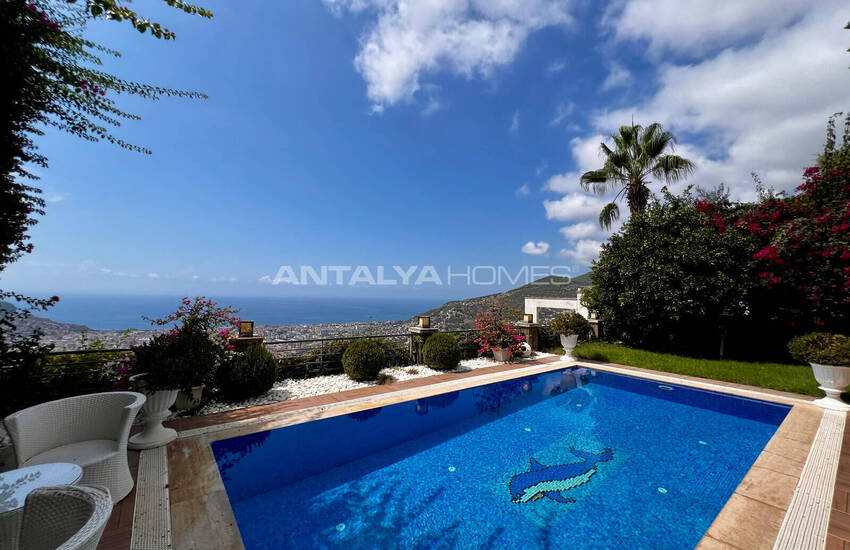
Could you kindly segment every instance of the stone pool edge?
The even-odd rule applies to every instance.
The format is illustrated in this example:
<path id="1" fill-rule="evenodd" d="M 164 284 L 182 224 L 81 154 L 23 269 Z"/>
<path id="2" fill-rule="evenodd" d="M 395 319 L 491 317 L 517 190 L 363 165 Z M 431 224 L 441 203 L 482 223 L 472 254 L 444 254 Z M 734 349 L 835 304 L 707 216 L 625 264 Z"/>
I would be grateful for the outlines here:
<path id="1" fill-rule="evenodd" d="M 240 549 L 244 548 L 210 445 L 213 441 L 422 398 L 439 394 L 574 366 L 578 366 L 729 394 L 791 405 L 792 409 L 709 528 L 697 548 L 773 548 L 794 495 L 801 490 L 800 476 L 812 449 L 823 415 L 823 410 L 811 404 L 808 397 L 730 384 L 713 382 L 630 367 L 581 361 L 558 360 L 494 373 L 489 373 L 284 412 L 183 431 L 167 449 L 168 489 L 171 525 L 162 527 L 170 533 L 174 548 L 207 548 Z M 154 550 L 133 545 L 133 550 Z M 835 475 L 827 482 L 834 485 Z"/>

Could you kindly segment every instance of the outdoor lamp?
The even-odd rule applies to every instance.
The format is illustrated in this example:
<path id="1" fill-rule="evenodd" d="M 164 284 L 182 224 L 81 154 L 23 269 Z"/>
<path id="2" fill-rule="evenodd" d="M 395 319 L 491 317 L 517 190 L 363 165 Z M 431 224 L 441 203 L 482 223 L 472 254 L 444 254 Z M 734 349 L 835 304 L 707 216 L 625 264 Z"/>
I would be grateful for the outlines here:
<path id="1" fill-rule="evenodd" d="M 243 320 L 239 322 L 239 337 L 252 337 L 254 329 L 254 321 L 250 320 L 247 321 Z"/>
<path id="2" fill-rule="evenodd" d="M 590 311 L 589 314 L 589 316 L 591 320 L 595 320 L 598 319 L 598 312 L 594 311 Z"/>
<path id="3" fill-rule="evenodd" d="M 525 313 L 523 316 L 523 321 L 527 323 L 533 323 L 533 314 L 531 313 Z"/>
<path id="4" fill-rule="evenodd" d="M 419 316 L 419 327 L 422 328 L 430 328 L 430 317 L 428 316 Z"/>

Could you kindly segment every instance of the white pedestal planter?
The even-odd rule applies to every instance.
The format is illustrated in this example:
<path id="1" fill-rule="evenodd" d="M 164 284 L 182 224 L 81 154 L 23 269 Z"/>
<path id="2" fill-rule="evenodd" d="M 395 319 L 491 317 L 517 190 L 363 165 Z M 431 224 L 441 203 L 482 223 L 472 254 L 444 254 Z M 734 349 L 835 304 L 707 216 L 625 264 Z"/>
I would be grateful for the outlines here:
<path id="1" fill-rule="evenodd" d="M 495 361 L 500 362 L 505 362 L 509 361 L 511 357 L 511 353 L 509 349 L 496 348 L 492 348 L 493 355 Z"/>
<path id="2" fill-rule="evenodd" d="M 200 404 L 203 391 L 205 386 L 202 385 L 192 387 L 191 394 L 181 390 L 178 394 L 175 404 L 175 411 L 179 412 L 194 408 Z"/>
<path id="3" fill-rule="evenodd" d="M 839 396 L 850 383 L 850 367 L 823 365 L 815 363 L 810 363 L 815 377 L 819 384 L 819 388 L 826 393 L 826 397 L 814 401 L 815 404 L 828 409 L 842 411 L 850 411 L 850 406 L 842 401 Z"/>
<path id="4" fill-rule="evenodd" d="M 565 358 L 572 358 L 572 353 L 576 346 L 577 345 L 578 335 L 568 335 L 560 334 L 560 340 L 565 352 Z"/>
<path id="5" fill-rule="evenodd" d="M 144 425 L 143 431 L 131 437 L 128 443 L 128 448 L 134 450 L 149 449 L 165 445 L 175 439 L 177 434 L 174 429 L 164 427 L 162 423 L 170 414 L 169 408 L 175 403 L 179 389 L 148 391 L 143 379 L 138 379 L 145 375 L 141 374 L 129 378 L 133 382 L 137 382 L 138 390 L 146 396 L 146 401 L 141 409 Z"/>

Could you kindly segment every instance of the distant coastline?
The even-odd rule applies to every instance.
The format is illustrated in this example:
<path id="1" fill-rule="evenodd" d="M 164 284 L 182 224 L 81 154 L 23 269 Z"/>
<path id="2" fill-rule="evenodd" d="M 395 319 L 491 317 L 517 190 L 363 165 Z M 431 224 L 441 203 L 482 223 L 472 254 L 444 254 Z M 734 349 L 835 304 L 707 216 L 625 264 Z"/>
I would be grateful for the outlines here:
<path id="1" fill-rule="evenodd" d="M 258 325 L 255 330 L 258 335 L 262 335 L 267 341 L 288 340 L 302 340 L 358 336 L 383 336 L 407 333 L 413 321 L 376 321 L 370 322 L 335 323 L 289 325 Z M 56 351 L 75 350 L 89 347 L 97 341 L 107 348 L 128 348 L 142 343 L 162 331 L 149 329 L 124 331 L 100 330 L 79 330 L 78 326 L 72 329 L 54 325 L 54 330 L 45 333 L 44 342 L 54 344 Z"/>
<path id="2" fill-rule="evenodd" d="M 240 318 L 253 320 L 259 325 L 285 326 L 306 324 L 353 323 L 408 319 L 426 310 L 439 306 L 444 301 L 439 299 L 373 297 L 369 298 L 351 297 L 347 298 L 311 297 L 251 297 L 207 296 L 222 306 L 231 306 L 238 310 Z M 61 301 L 42 315 L 56 322 L 82 325 L 94 330 L 117 331 L 128 329 L 146 330 L 153 327 L 143 317 L 156 318 L 165 316 L 174 311 L 180 303 L 181 296 L 84 295 L 67 294 L 61 296 Z"/>
<path id="3" fill-rule="evenodd" d="M 432 309 L 426 309 L 426 300 L 381 300 L 305 299 L 301 300 L 270 298 L 220 300 L 221 304 L 232 304 L 241 308 L 240 316 L 256 321 L 257 331 L 268 340 L 297 340 L 344 337 L 407 334 L 409 327 L 416 325 L 416 315 L 423 314 L 431 317 L 432 326 L 444 330 L 473 329 L 476 313 L 486 310 L 489 300 L 494 298 L 517 310 L 522 310 L 525 297 L 558 297 L 575 298 L 578 287 L 589 286 L 590 280 L 588 273 L 571 279 L 548 277 L 502 293 L 447 302 Z M 145 341 L 161 331 L 148 328 L 149 324 L 135 324 L 145 328 L 129 330 L 95 330 L 80 323 L 84 318 L 72 317 L 73 323 L 65 323 L 55 319 L 52 311 L 45 314 L 51 318 L 32 317 L 19 326 L 22 333 L 30 333 L 38 327 L 44 334 L 44 341 L 55 345 L 57 350 L 71 350 L 89 346 L 99 340 L 106 348 L 125 348 Z M 164 310 L 147 313 L 153 306 L 149 303 L 131 311 L 140 319 L 142 314 L 154 317 L 167 314 L 176 307 L 177 301 L 172 298 L 163 298 L 157 307 Z M 295 322 L 269 322 L 264 320 L 264 310 Z M 249 307 L 241 309 L 247 301 Z M 255 308 L 259 304 L 267 309 Z"/>

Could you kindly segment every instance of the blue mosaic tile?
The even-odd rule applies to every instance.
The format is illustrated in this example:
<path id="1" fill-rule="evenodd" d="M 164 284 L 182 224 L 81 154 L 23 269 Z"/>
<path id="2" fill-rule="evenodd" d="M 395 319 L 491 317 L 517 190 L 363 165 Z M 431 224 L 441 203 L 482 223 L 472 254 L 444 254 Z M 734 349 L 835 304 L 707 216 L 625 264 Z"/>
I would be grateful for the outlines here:
<path id="1" fill-rule="evenodd" d="M 247 549 L 308 548 L 628 548 L 677 549 L 694 547 L 787 413 L 787 407 L 671 385 L 665 386 L 639 379 L 573 368 L 424 399 L 217 442 L 212 446 Z"/>

